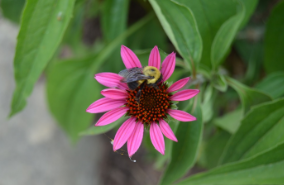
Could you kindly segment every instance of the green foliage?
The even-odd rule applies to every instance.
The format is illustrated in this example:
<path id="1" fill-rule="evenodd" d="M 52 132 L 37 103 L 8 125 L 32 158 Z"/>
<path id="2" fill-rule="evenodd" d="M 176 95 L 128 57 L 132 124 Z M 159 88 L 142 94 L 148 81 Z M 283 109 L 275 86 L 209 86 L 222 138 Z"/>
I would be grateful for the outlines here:
<path id="1" fill-rule="evenodd" d="M 179 123 L 178 127 L 175 133 L 179 141 L 172 146 L 171 158 L 166 170 L 165 171 L 160 183 L 162 185 L 171 184 L 179 178 L 186 174 L 186 172 L 195 164 L 198 149 L 201 140 L 203 124 L 202 123 L 202 114 L 199 98 L 195 98 L 193 103 L 190 107 L 189 112 L 196 116 L 197 120 L 193 122 L 185 123 Z"/>
<path id="2" fill-rule="evenodd" d="M 150 0 L 150 2 L 158 17 L 163 27 L 169 38 L 177 50 L 187 62 L 188 62 L 193 66 L 197 64 L 200 60 L 202 48 L 202 42 L 196 23 L 195 19 L 190 9 L 184 6 L 172 1 Z M 176 24 L 180 22 L 183 22 L 183 24 Z"/>
<path id="3" fill-rule="evenodd" d="M 219 129 L 215 131 L 214 135 L 204 142 L 202 147 L 201 148 L 202 152 L 200 161 L 199 162 L 202 166 L 210 169 L 216 167 L 223 151 L 231 135 L 227 132 L 223 130 Z"/>
<path id="4" fill-rule="evenodd" d="M 243 117 L 243 111 L 242 109 L 238 109 L 224 115 L 224 116 L 216 118 L 214 121 L 214 124 L 218 126 L 232 134 L 234 134 L 238 129 L 240 125 L 241 121 L 241 120 Z"/>
<path id="5" fill-rule="evenodd" d="M 25 0 L 1 0 L 0 2 L 0 6 L 4 17 L 7 18 L 12 21 L 16 23 L 18 23 L 20 22 L 20 18 L 22 11 L 23 8 L 25 4 Z"/>
<path id="6" fill-rule="evenodd" d="M 264 93 L 255 89 L 250 88 L 233 79 L 228 77 L 227 80 L 228 84 L 233 88 L 236 90 L 239 95 L 242 102 L 242 107 L 245 113 L 253 106 L 264 102 L 272 100 L 271 97 Z"/>
<path id="7" fill-rule="evenodd" d="M 276 100 L 276 101 L 263 104 L 253 108 L 242 121 L 240 127 L 234 136 L 230 140 L 224 153 L 222 159 L 222 164 L 230 162 L 234 162 L 242 159 L 246 159 L 254 156 L 278 145 L 284 142 L 283 134 L 284 130 L 284 99 Z"/>
<path id="8" fill-rule="evenodd" d="M 284 27 L 283 23 L 284 21 L 284 3 L 282 0 L 273 10 L 270 17 L 269 18 L 267 24 L 267 29 L 265 35 L 265 40 L 264 47 L 265 45 L 264 56 L 264 65 L 267 72 L 269 73 L 277 71 L 284 71 L 284 67 L 283 62 L 284 54 L 283 49 L 284 51 L 284 37 L 283 33 Z"/>
<path id="9" fill-rule="evenodd" d="M 130 0 L 107 0 L 103 1 L 93 0 L 27 0 L 2 0 L 0 4 L 3 16 L 16 23 L 21 21 L 14 62 L 14 70 L 16 85 L 12 101 L 10 117 L 23 109 L 34 85 L 50 61 L 52 61 L 46 70 L 47 82 L 47 100 L 51 112 L 60 126 L 74 143 L 80 136 L 101 134 L 120 126 L 126 117 L 122 118 L 111 124 L 99 127 L 92 126 L 100 115 L 86 113 L 86 108 L 101 97 L 100 92 L 103 87 L 92 77 L 99 72 L 118 72 L 125 68 L 120 55 L 120 48 L 123 43 L 136 53 L 143 66 L 147 65 L 151 49 L 157 44 L 162 62 L 170 52 L 177 52 L 175 71 L 167 81 L 169 85 L 182 78 L 190 76 L 190 80 L 184 89 L 200 89 L 200 94 L 192 100 L 178 103 L 178 108 L 186 111 L 197 117 L 197 121 L 186 123 L 180 123 L 172 118 L 167 119 L 178 140 L 177 143 L 165 138 L 166 151 L 164 156 L 159 154 L 153 146 L 146 129 L 143 142 L 150 153 L 147 159 L 154 159 L 156 168 L 165 170 L 160 181 L 161 185 L 174 183 L 199 185 L 228 184 L 244 185 L 251 184 L 283 184 L 284 180 L 284 141 L 283 137 L 284 127 L 284 99 L 276 99 L 284 97 L 284 51 L 283 23 L 284 19 L 284 1 L 279 2 L 272 10 L 271 15 L 267 17 L 271 7 L 276 5 L 271 1 L 243 0 L 155 0 L 130 2 Z M 210 170 L 179 181 L 196 164 Z M 67 50 L 69 59 L 63 59 Z M 89 33 L 94 33 L 90 39 Z"/>
<path id="10" fill-rule="evenodd" d="M 16 86 L 13 96 L 10 115 L 11 116 L 22 110 L 26 104 L 26 99 L 31 93 L 34 85 L 44 69 L 46 65 L 53 56 L 58 46 L 71 17 L 74 4 L 74 0 L 65 0 L 61 1 L 53 0 L 48 1 L 42 0 L 32 0 L 28 1 L 24 10 L 18 39 L 14 61 L 14 66 Z"/>
<path id="11" fill-rule="evenodd" d="M 278 98 L 284 95 L 284 85 L 283 87 L 284 81 L 284 72 L 276 72 L 270 74 L 255 86 L 255 88 L 263 92 L 268 94 L 269 95 L 274 99 Z"/>
<path id="12" fill-rule="evenodd" d="M 102 18 L 102 29 L 103 33 L 104 41 L 109 42 L 110 42 L 114 39 L 119 35 L 124 32 L 126 28 L 127 16 L 128 8 L 129 4 L 129 0 L 119 0 L 115 1 L 111 0 L 106 0 L 104 3 L 103 7 Z"/>
<path id="13" fill-rule="evenodd" d="M 272 184 L 279 185 L 283 184 L 284 178 L 283 174 L 284 156 L 284 145 L 283 143 L 262 153 L 254 157 L 243 160 L 236 163 L 232 163 L 217 168 L 210 171 L 193 176 L 182 181 L 177 185 L 229 185 L 243 185 L 252 184 L 263 185 Z"/>
<path id="14" fill-rule="evenodd" d="M 237 8 L 237 11 L 235 15 L 231 17 L 222 24 L 215 37 L 212 44 L 211 56 L 211 60 L 212 66 L 216 68 L 224 59 L 224 58 L 228 53 L 230 46 L 231 45 L 233 40 L 239 29 L 245 15 L 245 9 L 242 3 L 240 3 Z"/>
<path id="15" fill-rule="evenodd" d="M 92 65 L 92 61 L 98 59 L 97 55 L 92 56 L 81 59 L 74 59 L 66 61 L 58 62 L 49 68 L 47 75 L 47 96 L 49 104 L 50 109 L 52 113 L 55 117 L 60 125 L 67 133 L 71 137 L 73 141 L 76 141 L 78 137 L 78 133 L 86 129 L 90 124 L 94 117 L 94 115 L 90 114 L 85 111 L 90 104 L 90 102 L 93 102 L 99 98 L 100 92 L 98 91 L 99 85 L 93 78 L 95 70 L 90 70 L 90 66 Z"/>

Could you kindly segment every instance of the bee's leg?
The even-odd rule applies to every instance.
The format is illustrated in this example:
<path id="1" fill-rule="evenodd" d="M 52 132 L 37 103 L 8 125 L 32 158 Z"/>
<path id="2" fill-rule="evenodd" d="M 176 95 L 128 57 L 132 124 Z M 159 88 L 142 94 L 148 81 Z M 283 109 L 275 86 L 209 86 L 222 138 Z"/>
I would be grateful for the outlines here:
<path id="1" fill-rule="evenodd" d="M 139 89 L 136 95 L 135 99 L 137 102 L 139 106 L 140 101 L 141 91 L 143 90 Z"/>
<path id="2" fill-rule="evenodd" d="M 140 98 L 142 90 L 145 86 L 145 83 L 141 84 L 141 85 L 136 95 L 135 99 L 137 102 L 139 106 L 140 100 Z"/>
<path id="3" fill-rule="evenodd" d="M 159 86 L 156 84 L 148 84 L 149 87 L 154 87 L 155 89 L 159 89 Z"/>

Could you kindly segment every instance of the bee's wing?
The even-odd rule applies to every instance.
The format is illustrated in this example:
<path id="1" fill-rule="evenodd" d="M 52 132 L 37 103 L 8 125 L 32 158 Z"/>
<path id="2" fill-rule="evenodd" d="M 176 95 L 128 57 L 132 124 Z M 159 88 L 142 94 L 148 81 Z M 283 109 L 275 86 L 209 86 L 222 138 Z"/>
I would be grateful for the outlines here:
<path id="1" fill-rule="evenodd" d="M 141 80 L 149 79 L 150 77 L 144 75 L 143 73 L 143 69 L 141 68 L 135 67 L 137 68 L 125 69 L 119 72 L 119 75 L 123 77 L 123 80 L 122 78 L 121 82 L 128 83 L 136 81 Z"/>

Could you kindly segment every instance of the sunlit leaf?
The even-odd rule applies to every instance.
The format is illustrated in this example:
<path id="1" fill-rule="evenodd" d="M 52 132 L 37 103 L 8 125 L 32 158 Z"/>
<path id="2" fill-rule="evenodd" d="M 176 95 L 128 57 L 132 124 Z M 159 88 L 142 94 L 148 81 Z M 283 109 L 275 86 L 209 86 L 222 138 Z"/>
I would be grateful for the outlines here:
<path id="1" fill-rule="evenodd" d="M 10 116 L 11 116 L 22 110 L 26 104 L 26 99 L 32 92 L 34 84 L 38 79 L 46 65 L 54 54 L 62 38 L 71 17 L 75 0 L 63 0 L 59 1 L 55 0 L 29 0 L 26 4 L 23 14 L 16 50 L 14 61 L 14 70 L 16 85 L 11 106 Z"/>

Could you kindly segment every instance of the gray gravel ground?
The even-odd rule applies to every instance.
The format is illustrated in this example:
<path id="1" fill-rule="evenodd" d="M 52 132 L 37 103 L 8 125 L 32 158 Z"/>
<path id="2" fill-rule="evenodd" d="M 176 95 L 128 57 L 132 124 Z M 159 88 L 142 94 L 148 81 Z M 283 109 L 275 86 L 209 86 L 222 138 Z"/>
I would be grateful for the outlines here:
<path id="1" fill-rule="evenodd" d="M 85 137 L 75 146 L 71 145 L 68 139 L 62 131 L 56 125 L 53 119 L 49 114 L 45 100 L 44 80 L 40 80 L 36 85 L 32 94 L 28 100 L 28 104 L 24 110 L 9 120 L 7 118 L 10 108 L 10 103 L 15 84 L 13 76 L 13 61 L 18 27 L 3 19 L 0 14 L 0 185 L 93 185 L 100 184 L 99 179 L 99 162 L 102 156 L 100 150 L 101 146 L 99 137 Z"/>

